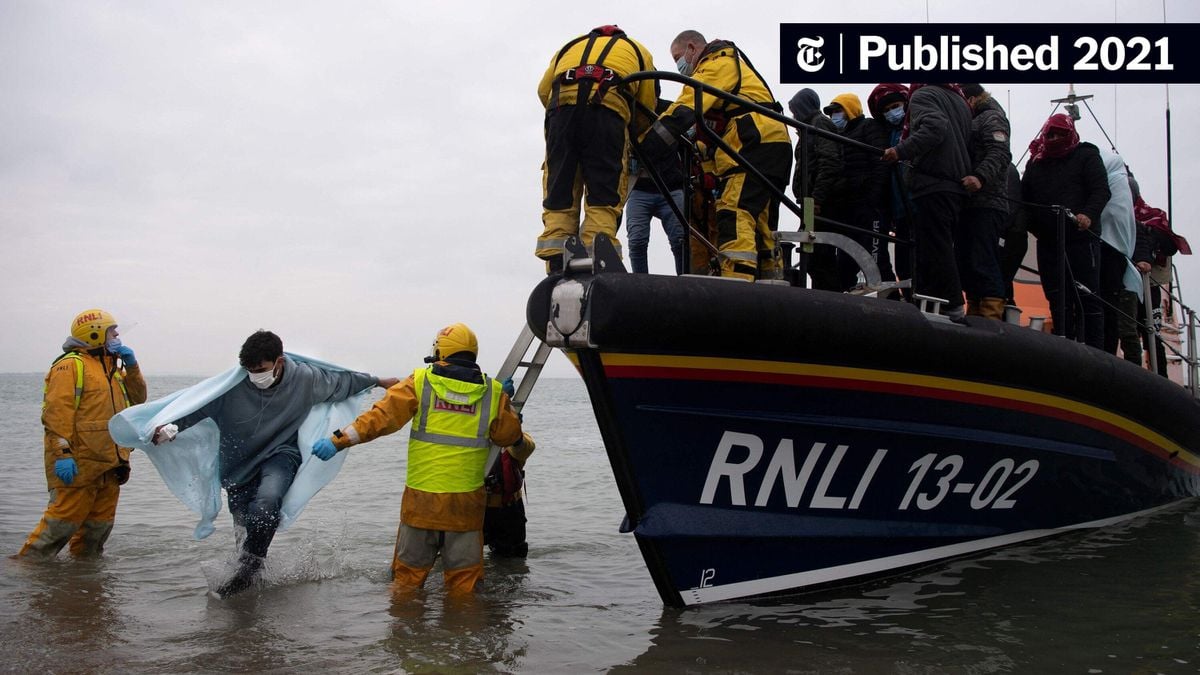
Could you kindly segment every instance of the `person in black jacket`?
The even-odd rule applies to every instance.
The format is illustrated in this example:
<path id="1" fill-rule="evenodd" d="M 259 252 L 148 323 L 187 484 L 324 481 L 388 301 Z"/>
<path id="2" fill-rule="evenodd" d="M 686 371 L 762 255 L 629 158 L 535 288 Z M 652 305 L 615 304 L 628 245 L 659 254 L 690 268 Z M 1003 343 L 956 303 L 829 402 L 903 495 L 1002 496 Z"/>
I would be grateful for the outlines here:
<path id="1" fill-rule="evenodd" d="M 1054 333 L 1082 341 L 1098 349 L 1103 349 L 1104 331 L 1104 310 L 1099 296 L 1100 216 L 1111 195 L 1106 171 L 1097 147 L 1089 143 L 1081 143 L 1072 119 L 1063 113 L 1050 116 L 1030 146 L 1031 156 L 1022 180 L 1023 199 L 1037 205 L 1026 206 L 1030 231 L 1038 238 L 1037 260 L 1043 288 L 1051 309 Z M 1058 284 L 1062 262 L 1058 255 L 1059 234 L 1055 211 L 1043 205 L 1061 205 L 1074 213 L 1074 221 L 1066 221 L 1064 238 L 1067 288 L 1065 307 L 1060 304 Z"/>
<path id="2" fill-rule="evenodd" d="M 971 83 L 960 85 L 973 114 L 969 143 L 972 170 L 960 181 L 970 196 L 954 232 L 955 250 L 959 273 L 967 299 L 967 313 L 1003 321 L 1005 302 L 1005 289 L 999 263 L 998 240 L 1007 220 L 1009 205 L 1007 198 L 1007 170 L 1011 163 L 1010 127 L 1004 110 L 980 84 Z"/>
<path id="3" fill-rule="evenodd" d="M 808 196 L 813 197 L 815 213 L 819 215 L 832 190 L 834 182 L 841 171 L 843 161 L 841 145 L 831 138 L 813 133 L 804 133 L 795 147 L 795 170 L 792 183 L 792 193 L 798 201 Z M 838 132 L 830 119 L 821 113 L 819 96 L 813 89 L 805 88 L 796 93 L 788 103 L 793 119 L 833 134 Z M 807 184 L 802 183 L 804 168 L 802 154 L 807 154 Z M 806 153 L 801 152 L 807 147 Z"/>
<path id="4" fill-rule="evenodd" d="M 882 230 L 881 210 L 884 206 L 888 183 L 888 165 L 883 162 L 877 152 L 847 144 L 842 148 L 843 160 L 842 169 L 836 179 L 824 215 L 859 229 L 844 232 L 867 250 L 878 269 L 882 282 L 895 281 L 886 240 L 866 234 L 862 231 L 878 233 Z M 888 131 L 874 120 L 864 116 L 860 99 L 854 93 L 843 93 L 833 98 L 832 102 L 824 109 L 841 135 L 851 140 L 877 148 L 888 147 Z M 839 252 L 837 266 L 837 290 L 844 291 L 854 288 L 859 268 L 852 258 Z"/>
<path id="5" fill-rule="evenodd" d="M 907 165 L 897 164 L 891 167 L 888 173 L 882 215 L 885 223 L 884 228 L 902 241 L 896 244 L 893 265 L 893 270 L 899 280 L 911 279 L 913 267 L 912 232 L 913 206 L 907 187 Z M 905 126 L 909 90 L 907 86 L 897 83 L 881 83 L 875 86 L 867 100 L 867 107 L 872 117 L 881 128 L 887 139 L 886 147 L 893 147 L 901 140 Z"/>
<path id="6" fill-rule="evenodd" d="M 952 234 L 964 205 L 966 194 L 960 182 L 971 170 L 968 141 L 972 113 L 956 84 L 914 84 L 910 88 L 907 135 L 897 144 L 884 152 L 883 159 L 890 162 L 912 160 L 912 168 L 907 175 L 916 213 L 914 223 L 915 246 L 914 293 L 939 298 L 946 301 L 944 313 L 952 319 L 961 319 L 964 313 L 961 281 L 957 271 Z"/>

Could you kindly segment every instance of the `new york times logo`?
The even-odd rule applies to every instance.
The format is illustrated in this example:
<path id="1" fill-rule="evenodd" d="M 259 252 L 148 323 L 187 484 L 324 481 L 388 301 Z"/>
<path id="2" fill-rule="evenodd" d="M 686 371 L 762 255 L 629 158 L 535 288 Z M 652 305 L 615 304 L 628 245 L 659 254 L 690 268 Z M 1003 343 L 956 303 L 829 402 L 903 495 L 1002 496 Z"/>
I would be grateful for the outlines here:
<path id="1" fill-rule="evenodd" d="M 1200 83 L 1200 58 L 1189 47 L 1200 24 L 1010 24 L 990 25 L 944 24 L 780 24 L 780 70 L 783 83 L 838 83 L 999 81 L 1017 83 Z"/>
<path id="2" fill-rule="evenodd" d="M 805 37 L 797 40 L 797 51 L 796 62 L 800 69 L 808 73 L 814 73 L 820 71 L 827 61 L 821 51 L 825 43 L 825 37 L 819 37 L 815 38 Z"/>

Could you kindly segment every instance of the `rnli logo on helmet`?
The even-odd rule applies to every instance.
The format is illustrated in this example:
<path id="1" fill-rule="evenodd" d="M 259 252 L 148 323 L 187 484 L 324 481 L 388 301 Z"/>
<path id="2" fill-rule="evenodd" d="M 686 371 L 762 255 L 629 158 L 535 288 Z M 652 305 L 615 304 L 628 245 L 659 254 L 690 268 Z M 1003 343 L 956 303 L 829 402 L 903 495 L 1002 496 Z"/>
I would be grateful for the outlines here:
<path id="1" fill-rule="evenodd" d="M 805 37 L 797 40 L 797 49 L 796 62 L 799 68 L 808 73 L 814 73 L 819 71 L 824 67 L 826 60 L 821 51 L 825 43 L 824 37 L 811 38 Z"/>
<path id="2" fill-rule="evenodd" d="M 78 327 L 94 321 L 97 321 L 101 319 L 100 313 L 96 312 L 89 312 L 80 315 L 76 320 L 75 325 Z"/>

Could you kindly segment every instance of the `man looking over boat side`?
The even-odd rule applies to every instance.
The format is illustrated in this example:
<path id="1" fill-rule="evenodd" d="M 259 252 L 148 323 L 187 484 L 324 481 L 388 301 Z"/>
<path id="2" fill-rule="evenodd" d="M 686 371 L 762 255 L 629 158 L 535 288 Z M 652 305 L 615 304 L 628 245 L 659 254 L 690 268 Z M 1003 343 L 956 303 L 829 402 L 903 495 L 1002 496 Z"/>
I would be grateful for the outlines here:
<path id="1" fill-rule="evenodd" d="M 650 53 L 615 25 L 601 26 L 569 42 L 555 54 L 538 86 L 538 96 L 546 110 L 544 126 L 546 149 L 543 171 L 543 233 L 539 236 L 535 254 L 546 262 L 547 274 L 562 270 L 562 255 L 567 238 L 576 235 L 589 250 L 596 234 L 604 233 L 620 250 L 616 235 L 627 193 L 626 157 L 630 126 L 635 136 L 650 124 L 659 97 L 656 80 L 644 80 L 612 90 L 609 82 L 639 71 L 655 70 Z M 581 200 L 583 204 L 582 227 L 580 221 Z"/>
<path id="2" fill-rule="evenodd" d="M 973 116 L 970 129 L 969 150 L 972 165 L 970 171 L 961 181 L 968 194 L 967 203 L 955 228 L 954 240 L 958 271 L 967 300 L 967 314 L 1003 321 L 1006 301 L 1005 288 L 999 263 L 998 242 L 1010 209 L 1007 197 L 1008 168 L 1011 162 L 1010 126 L 1004 110 L 979 83 L 960 84 Z"/>
<path id="3" fill-rule="evenodd" d="M 116 319 L 105 310 L 91 309 L 78 314 L 72 322 L 69 336 L 46 376 L 42 412 L 45 472 L 51 500 L 45 513 L 17 555 L 40 559 L 53 559 L 66 544 L 74 557 L 100 555 L 113 527 L 121 487 L 130 478 L 129 449 L 115 445 L 106 426 L 112 416 L 131 405 L 145 402 L 148 390 L 132 349 L 121 343 Z"/>
<path id="4" fill-rule="evenodd" d="M 1026 206 L 1030 231 L 1037 237 L 1037 258 L 1042 287 L 1051 311 L 1054 333 L 1073 339 L 1081 338 L 1088 345 L 1102 350 L 1104 345 L 1104 311 L 1099 297 L 1100 279 L 1099 275 L 1101 214 L 1111 195 L 1106 171 L 1097 146 L 1081 141 L 1070 116 L 1059 113 L 1050 117 L 1030 145 L 1030 157 L 1022 181 L 1023 201 L 1044 205 L 1060 205 L 1070 210 L 1076 218 L 1066 222 L 1064 243 L 1066 260 L 1060 260 L 1058 253 L 1059 235 L 1056 213 L 1045 206 Z M 1061 268 L 1066 264 L 1066 307 L 1060 304 L 1059 282 Z"/>
<path id="5" fill-rule="evenodd" d="M 436 336 L 426 366 L 416 370 L 349 425 L 314 444 L 313 454 L 326 461 L 337 452 L 400 430 L 414 419 L 408 442 L 408 459 L 399 528 L 392 563 L 394 589 L 403 593 L 421 588 L 440 553 L 446 589 L 449 594 L 470 594 L 483 576 L 483 526 L 486 507 L 484 472 L 490 442 L 501 447 L 524 445 L 520 420 L 500 382 L 484 375 L 477 364 L 478 344 L 475 334 L 464 324 L 458 323 L 443 328 Z"/>
<path id="6" fill-rule="evenodd" d="M 737 165 L 733 158 L 713 145 L 708 148 L 704 164 L 716 177 L 718 193 L 716 199 L 716 224 L 721 276 L 749 280 L 782 277 L 782 262 L 778 256 L 775 235 L 778 225 L 779 201 L 768 188 Z M 695 124 L 702 123 L 766 176 L 781 193 L 786 188 L 791 168 L 792 148 L 786 125 L 733 102 L 707 94 L 701 96 L 701 110 L 694 110 L 695 92 L 687 86 L 642 139 L 644 151 L 651 157 L 665 157 L 674 153 L 679 139 Z M 706 41 L 702 34 L 694 30 L 686 30 L 679 34 L 669 48 L 680 73 L 713 87 L 761 105 L 782 111 L 765 81 L 735 44 L 725 40 Z"/>
<path id="7" fill-rule="evenodd" d="M 953 233 L 967 198 L 960 181 L 971 172 L 968 140 L 970 133 L 971 113 L 964 97 L 955 84 L 913 84 L 910 88 L 906 131 L 898 144 L 885 150 L 883 160 L 890 162 L 911 159 L 912 167 L 908 174 L 908 183 L 915 209 L 914 232 L 916 243 L 913 293 L 942 299 L 946 302 L 943 312 L 952 319 L 961 319 L 964 315 L 962 288 L 955 257 Z"/>

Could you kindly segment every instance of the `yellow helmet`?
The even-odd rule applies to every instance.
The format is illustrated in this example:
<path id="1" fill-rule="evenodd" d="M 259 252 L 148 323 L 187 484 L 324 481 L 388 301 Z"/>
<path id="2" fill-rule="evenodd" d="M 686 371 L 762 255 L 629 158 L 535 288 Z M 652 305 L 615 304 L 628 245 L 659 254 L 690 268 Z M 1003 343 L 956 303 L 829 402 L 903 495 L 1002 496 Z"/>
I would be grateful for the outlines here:
<path id="1" fill-rule="evenodd" d="M 434 360 L 442 360 L 461 352 L 470 352 L 474 358 L 478 353 L 478 344 L 476 336 L 471 329 L 462 323 L 454 323 L 440 330 L 435 337 L 431 354 Z"/>
<path id="2" fill-rule="evenodd" d="M 93 348 L 103 347 L 106 342 L 108 328 L 118 325 L 116 319 L 109 313 L 100 309 L 89 309 L 77 315 L 72 322 L 71 331 L 71 336 Z"/>

